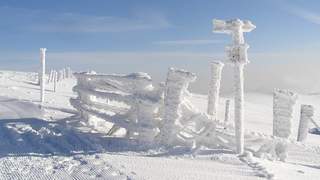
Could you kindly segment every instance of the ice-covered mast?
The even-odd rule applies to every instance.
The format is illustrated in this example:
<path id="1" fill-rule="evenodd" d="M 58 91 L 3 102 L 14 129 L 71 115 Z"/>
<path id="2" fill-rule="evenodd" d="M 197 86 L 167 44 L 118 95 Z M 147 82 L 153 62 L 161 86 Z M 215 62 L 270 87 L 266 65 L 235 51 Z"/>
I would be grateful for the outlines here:
<path id="1" fill-rule="evenodd" d="M 244 143 L 243 110 L 244 95 L 243 84 L 244 79 L 243 78 L 243 71 L 244 65 L 248 63 L 247 52 L 249 45 L 245 43 L 243 33 L 246 32 L 250 32 L 257 27 L 249 21 L 241 21 L 240 19 L 236 19 L 227 21 L 214 19 L 213 24 L 214 28 L 213 31 L 217 33 L 224 33 L 232 35 L 233 44 L 226 47 L 227 54 L 228 60 L 234 64 L 234 95 L 235 95 L 234 100 L 234 116 L 236 136 L 237 149 L 237 153 L 242 154 L 244 147 Z"/>
<path id="2" fill-rule="evenodd" d="M 43 103 L 44 101 L 45 85 L 45 66 L 46 50 L 48 49 L 44 48 L 40 48 L 40 53 L 41 69 L 39 78 L 40 82 L 40 102 Z"/>

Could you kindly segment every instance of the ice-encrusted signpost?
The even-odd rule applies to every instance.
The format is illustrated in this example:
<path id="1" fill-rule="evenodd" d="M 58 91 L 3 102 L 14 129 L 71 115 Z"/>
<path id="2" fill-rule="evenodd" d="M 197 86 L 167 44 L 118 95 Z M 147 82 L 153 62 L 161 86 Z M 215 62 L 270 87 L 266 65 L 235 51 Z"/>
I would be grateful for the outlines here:
<path id="1" fill-rule="evenodd" d="M 217 118 L 217 111 L 219 100 L 220 84 L 221 78 L 221 74 L 224 64 L 220 62 L 215 61 L 211 63 L 211 74 L 209 87 L 208 98 L 208 107 L 207 111 L 208 115 L 210 115 L 213 120 L 216 120 Z"/>
<path id="2" fill-rule="evenodd" d="M 227 50 L 228 61 L 234 64 L 234 82 L 235 80 L 234 89 L 234 96 L 235 94 L 234 101 L 234 117 L 235 125 L 236 143 L 236 147 L 237 153 L 242 154 L 244 149 L 244 141 L 243 112 L 244 90 L 243 81 L 244 81 L 243 77 L 243 73 L 244 65 L 248 63 L 247 52 L 249 45 L 245 43 L 243 33 L 245 32 L 249 32 L 256 28 L 250 21 L 242 21 L 238 19 L 231 20 L 227 21 L 214 19 L 213 22 L 214 27 L 213 32 L 230 34 L 233 40 L 233 44 L 226 47 L 226 52 Z"/>
<path id="3" fill-rule="evenodd" d="M 44 48 L 40 48 L 40 55 L 41 67 L 41 71 L 39 75 L 40 85 L 40 102 L 43 103 L 44 101 L 45 85 L 45 70 L 46 62 L 45 64 L 46 54 L 46 50 L 48 49 Z"/>

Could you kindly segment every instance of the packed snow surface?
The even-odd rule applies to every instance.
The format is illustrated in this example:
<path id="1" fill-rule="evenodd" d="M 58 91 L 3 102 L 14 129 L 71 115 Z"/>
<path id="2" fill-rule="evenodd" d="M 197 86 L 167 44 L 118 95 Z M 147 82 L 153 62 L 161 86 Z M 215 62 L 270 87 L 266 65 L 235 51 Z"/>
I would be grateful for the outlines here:
<path id="1" fill-rule="evenodd" d="M 191 152 L 184 149 L 173 149 L 169 151 L 158 149 L 151 149 L 140 145 L 136 142 L 128 141 L 123 139 L 107 137 L 103 129 L 103 121 L 91 126 L 86 125 L 75 115 L 76 111 L 69 103 L 69 99 L 77 97 L 72 91 L 72 87 L 76 84 L 75 79 L 66 79 L 58 83 L 56 92 L 53 92 L 53 82 L 46 85 L 46 97 L 42 107 L 39 105 L 40 93 L 36 78 L 36 73 L 1 71 L 0 76 L 0 179 L 118 179 L 168 179 L 172 180 L 181 179 L 298 179 L 318 180 L 320 176 L 320 135 L 308 134 L 305 144 L 295 143 L 289 145 L 288 157 L 285 162 L 277 161 L 271 161 L 266 158 L 256 158 L 249 152 L 240 157 L 226 149 L 200 149 L 195 152 Z M 272 136 L 273 119 L 272 94 L 247 93 L 245 97 L 244 127 L 246 131 L 254 132 L 262 136 Z M 315 110 L 314 120 L 319 124 L 320 95 L 300 95 L 296 104 L 292 121 L 293 130 L 290 138 L 296 139 L 298 130 L 300 113 L 300 104 L 309 104 L 314 106 Z M 204 112 L 207 110 L 207 96 L 192 94 L 189 100 L 196 107 Z M 224 104 L 227 99 L 232 99 L 232 97 L 222 97 L 219 102 L 218 119 L 224 120 Z M 233 118 L 233 113 L 230 113 L 230 122 Z M 232 100 L 230 112 L 233 112 Z M 312 129 L 312 123 L 308 123 Z"/>

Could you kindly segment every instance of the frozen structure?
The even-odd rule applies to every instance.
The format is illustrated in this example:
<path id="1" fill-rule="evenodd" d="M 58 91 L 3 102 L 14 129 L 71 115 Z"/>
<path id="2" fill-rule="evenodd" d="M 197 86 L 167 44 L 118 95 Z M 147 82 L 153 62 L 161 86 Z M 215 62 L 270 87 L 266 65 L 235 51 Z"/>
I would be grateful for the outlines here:
<path id="1" fill-rule="evenodd" d="M 301 105 L 300 120 L 298 132 L 297 142 L 298 141 L 304 142 L 307 138 L 308 133 L 309 129 L 309 122 L 312 121 L 314 113 L 314 109 L 312 105 Z"/>
<path id="2" fill-rule="evenodd" d="M 229 99 L 225 101 L 225 117 L 224 122 L 226 125 L 229 121 L 230 117 L 230 100 Z"/>
<path id="3" fill-rule="evenodd" d="M 162 87 L 156 88 L 152 85 L 152 81 L 150 76 L 144 73 L 135 73 L 127 75 L 98 75 L 94 73 L 74 73 L 78 83 L 74 88 L 74 91 L 78 93 L 78 98 L 70 100 L 71 104 L 79 111 L 82 118 L 89 121 L 91 117 L 98 117 L 112 124 L 112 129 L 111 127 L 107 135 L 112 135 L 121 128 L 126 129 L 126 138 L 131 139 L 135 139 L 143 141 L 153 141 L 153 138 L 157 135 L 159 123 L 159 108 L 162 101 Z"/>
<path id="4" fill-rule="evenodd" d="M 196 76 L 192 73 L 182 70 L 171 68 L 168 73 L 166 83 L 155 87 L 152 84 L 151 77 L 144 73 L 135 73 L 127 75 L 98 75 L 94 73 L 74 73 L 78 83 L 73 90 L 78 93 L 78 97 L 70 100 L 71 104 L 79 111 L 81 118 L 88 121 L 95 116 L 112 124 L 107 135 L 111 136 L 121 129 L 125 129 L 126 133 L 125 138 L 131 139 L 135 139 L 141 142 L 151 142 L 168 147 L 182 146 L 192 148 L 203 146 L 210 147 L 224 147 L 233 148 L 233 136 L 223 134 L 224 124 L 209 118 L 207 114 L 196 109 L 189 100 L 191 94 L 188 90 L 189 83 L 195 80 Z"/>
<path id="5" fill-rule="evenodd" d="M 236 150 L 237 140 L 235 136 L 235 128 L 231 124 L 227 123 L 228 115 L 224 123 L 210 118 L 208 114 L 200 111 L 194 107 L 190 99 L 192 95 L 188 90 L 189 84 L 197 78 L 194 73 L 179 69 L 170 68 L 165 83 L 158 86 L 153 86 L 150 76 L 145 73 L 135 73 L 127 75 L 109 75 L 97 74 L 93 72 L 89 73 L 74 73 L 78 84 L 74 87 L 74 91 L 78 93 L 78 97 L 70 100 L 71 104 L 77 109 L 81 117 L 90 125 L 89 121 L 97 117 L 111 124 L 105 135 L 114 136 L 124 128 L 125 132 L 122 137 L 128 140 L 134 140 L 151 145 L 157 145 L 169 148 L 180 147 L 184 147 L 194 151 L 201 147 L 214 148 L 224 148 Z M 287 140 L 282 138 L 262 136 L 259 134 L 247 132 L 244 136 L 246 140 L 246 149 L 254 147 L 252 151 L 256 156 L 284 160 L 287 156 Z M 228 114 L 230 100 L 226 101 L 226 114 Z"/>
<path id="6" fill-rule="evenodd" d="M 53 89 L 55 93 L 57 89 L 57 85 L 58 75 L 57 71 L 54 71 L 53 73 L 53 77 L 52 77 L 54 85 L 54 88 Z"/>
<path id="7" fill-rule="evenodd" d="M 226 50 L 229 63 L 230 61 L 234 66 L 234 96 L 235 94 L 234 101 L 234 116 L 237 146 L 237 153 L 242 154 L 244 149 L 244 135 L 243 130 L 244 132 L 243 121 L 243 103 L 244 99 L 243 80 L 244 82 L 243 73 L 244 66 L 249 62 L 247 56 L 247 50 L 249 47 L 249 45 L 245 43 L 243 33 L 245 32 L 249 32 L 256 28 L 250 21 L 242 21 L 238 19 L 226 21 L 214 19 L 213 22 L 214 27 L 213 31 L 217 33 L 223 33 L 230 34 L 233 40 L 233 44 L 228 46 L 227 46 Z"/>
<path id="8" fill-rule="evenodd" d="M 45 69 L 46 65 L 45 61 L 46 57 L 46 48 L 40 48 L 40 58 L 41 66 L 41 70 L 39 74 L 40 90 L 41 88 L 40 93 L 40 102 L 42 103 L 44 102 L 45 90 Z"/>
<path id="9" fill-rule="evenodd" d="M 73 73 L 70 67 L 67 67 L 66 70 L 66 78 L 72 78 L 73 74 Z"/>
<path id="10" fill-rule="evenodd" d="M 50 83 L 53 83 L 55 78 L 58 80 L 56 81 L 61 81 L 65 79 L 73 78 L 73 72 L 70 67 L 69 67 L 61 69 L 57 72 L 56 70 L 50 70 L 50 72 L 48 76 L 48 81 L 46 82 Z M 54 77 L 57 75 L 59 77 Z"/>
<path id="11" fill-rule="evenodd" d="M 208 106 L 207 113 L 213 118 L 211 119 L 217 120 L 217 112 L 219 100 L 220 88 L 221 74 L 224 64 L 220 62 L 212 62 L 210 65 L 211 69 L 211 73 L 209 86 L 208 99 Z"/>
<path id="12" fill-rule="evenodd" d="M 273 135 L 278 137 L 287 138 L 291 135 L 292 129 L 292 121 L 291 123 L 293 116 L 293 108 L 296 102 L 297 98 L 297 94 L 287 90 L 275 89 L 273 95 Z"/>
<path id="13" fill-rule="evenodd" d="M 170 68 L 167 77 L 164 94 L 164 100 L 163 115 L 161 123 L 160 132 L 158 136 L 158 140 L 161 145 L 170 146 L 168 147 L 181 146 L 188 147 L 192 149 L 196 149 L 202 146 L 214 148 L 219 147 L 224 147 L 234 149 L 233 137 L 224 132 L 224 124 L 214 119 L 211 119 L 210 116 L 194 107 L 189 99 L 192 95 L 188 90 L 189 84 L 197 78 L 194 74 L 184 70 Z"/>

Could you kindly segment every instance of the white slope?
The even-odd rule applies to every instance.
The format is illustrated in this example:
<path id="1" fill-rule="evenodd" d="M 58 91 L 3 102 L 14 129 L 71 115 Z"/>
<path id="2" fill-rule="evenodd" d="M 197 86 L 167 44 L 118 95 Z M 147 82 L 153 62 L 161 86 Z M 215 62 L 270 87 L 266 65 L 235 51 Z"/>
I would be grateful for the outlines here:
<path id="1" fill-rule="evenodd" d="M 238 157 L 227 150 L 203 151 L 194 156 L 183 151 L 171 152 L 167 154 L 160 151 L 145 150 L 129 142 L 106 137 L 93 128 L 84 126 L 76 117 L 72 117 L 75 113 L 69 103 L 69 98 L 75 96 L 71 89 L 75 82 L 74 78 L 58 83 L 58 92 L 53 92 L 52 83 L 47 86 L 45 102 L 42 109 L 39 108 L 39 88 L 35 83 L 35 73 L 0 71 L 0 179 L 142 179 L 252 179 L 306 179 L 311 180 L 320 178 L 320 136 L 309 134 L 306 145 L 299 144 L 293 145 L 290 149 L 288 161 L 286 163 L 253 158 L 251 161 Z M 250 93 L 245 95 L 245 130 L 272 135 L 272 95 Z M 316 106 L 316 121 L 319 116 L 320 96 L 301 96 L 298 104 L 312 104 Z M 193 95 L 192 103 L 205 112 L 207 104 L 205 95 Z M 295 130 L 292 138 L 296 138 L 297 127 L 299 118 L 299 106 L 296 106 L 294 125 Z M 223 119 L 225 97 L 220 99 L 219 119 Z M 231 120 L 233 110 L 231 109 Z"/>

